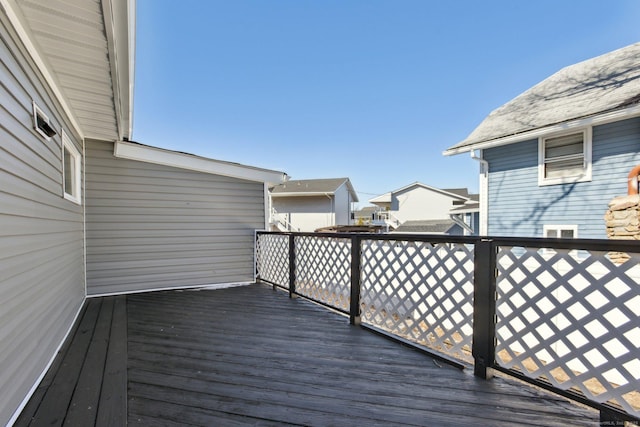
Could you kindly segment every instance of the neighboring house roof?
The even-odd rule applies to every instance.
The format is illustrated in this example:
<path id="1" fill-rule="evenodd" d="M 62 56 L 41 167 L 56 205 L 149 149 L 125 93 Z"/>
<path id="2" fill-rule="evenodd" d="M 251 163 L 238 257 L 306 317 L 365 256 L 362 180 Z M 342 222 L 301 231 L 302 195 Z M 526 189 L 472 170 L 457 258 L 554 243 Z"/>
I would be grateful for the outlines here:
<path id="1" fill-rule="evenodd" d="M 393 231 L 397 233 L 447 233 L 456 223 L 452 220 L 410 220 L 405 222 Z"/>
<path id="2" fill-rule="evenodd" d="M 197 156 L 191 154 L 163 149 L 133 142 L 116 141 L 114 148 L 114 157 L 122 158 L 174 167 L 201 172 L 259 182 L 265 182 L 272 185 L 281 183 L 286 181 L 288 177 L 285 173 L 271 170 Z"/>
<path id="3" fill-rule="evenodd" d="M 376 212 L 380 211 L 380 207 L 376 206 L 366 206 L 361 209 L 354 212 L 354 216 L 357 218 L 371 218 L 371 215 L 375 213 Z"/>
<path id="4" fill-rule="evenodd" d="M 378 203 L 391 203 L 392 198 L 393 194 L 398 194 L 417 187 L 420 187 L 456 198 L 461 200 L 468 199 L 468 193 L 467 189 L 440 189 L 433 187 L 427 185 L 419 182 L 415 182 L 395 190 L 383 194 L 374 198 L 369 199 L 369 203 L 375 204 Z"/>
<path id="5" fill-rule="evenodd" d="M 345 184 L 352 197 L 352 201 L 357 202 L 358 198 L 349 178 L 334 178 L 330 179 L 291 180 L 276 186 L 271 189 L 271 193 L 272 197 L 302 197 L 311 196 L 334 195 L 339 188 Z"/>
<path id="6" fill-rule="evenodd" d="M 371 199 L 369 199 L 369 203 L 391 203 L 392 197 L 392 192 L 388 192 L 381 195 Z"/>
<path id="7" fill-rule="evenodd" d="M 454 188 L 452 189 L 442 189 L 442 191 L 443 191 L 461 196 L 465 198 L 469 198 L 469 193 L 467 188 Z"/>
<path id="8" fill-rule="evenodd" d="M 640 43 L 631 45 L 564 68 L 492 112 L 466 139 L 446 150 L 443 154 L 449 155 L 516 142 L 540 136 L 532 131 L 550 132 L 568 129 L 574 127 L 604 123 L 640 115 Z"/>
<path id="9" fill-rule="evenodd" d="M 3 9 L 24 45 L 27 55 L 31 57 L 69 118 L 72 126 L 80 137 L 112 141 L 130 138 L 132 125 L 135 35 L 135 0 L 103 0 L 99 2 L 83 0 L 49 0 L 45 2 L 0 0 L 0 9 Z"/>
<path id="10" fill-rule="evenodd" d="M 464 205 L 454 208 L 453 207 L 450 211 L 451 214 L 472 213 L 479 212 L 480 205 L 479 201 L 469 201 L 464 204 Z"/>

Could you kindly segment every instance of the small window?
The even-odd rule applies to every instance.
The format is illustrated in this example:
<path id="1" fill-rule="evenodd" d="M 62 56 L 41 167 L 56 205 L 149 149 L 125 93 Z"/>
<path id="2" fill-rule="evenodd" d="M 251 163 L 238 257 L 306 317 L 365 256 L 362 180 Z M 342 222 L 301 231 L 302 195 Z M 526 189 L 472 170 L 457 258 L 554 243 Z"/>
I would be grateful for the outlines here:
<path id="1" fill-rule="evenodd" d="M 62 132 L 62 137 L 63 183 L 63 188 L 64 198 L 78 204 L 81 204 L 81 156 L 79 152 L 72 142 L 64 132 Z"/>
<path id="2" fill-rule="evenodd" d="M 544 225 L 543 232 L 545 238 L 577 238 L 578 225 Z"/>
<path id="3" fill-rule="evenodd" d="M 33 125 L 35 130 L 48 141 L 57 133 L 51 125 L 50 121 L 47 115 L 33 102 Z"/>
<path id="4" fill-rule="evenodd" d="M 545 138 L 540 138 L 539 143 L 539 185 L 547 185 L 587 181 L 591 181 L 591 128 L 581 131 L 568 134 L 563 134 Z"/>

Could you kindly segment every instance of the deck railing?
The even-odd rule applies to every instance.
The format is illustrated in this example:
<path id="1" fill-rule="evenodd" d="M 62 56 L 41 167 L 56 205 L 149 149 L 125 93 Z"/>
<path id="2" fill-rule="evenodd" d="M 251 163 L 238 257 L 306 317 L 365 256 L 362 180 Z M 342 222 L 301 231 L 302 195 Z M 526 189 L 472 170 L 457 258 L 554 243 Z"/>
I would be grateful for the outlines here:
<path id="1" fill-rule="evenodd" d="M 602 422 L 614 425 L 625 420 L 640 421 L 640 242 L 572 239 L 493 238 L 387 234 L 335 234 L 258 232 L 256 239 L 256 272 L 259 280 L 288 291 L 291 296 L 302 296 L 349 316 L 351 322 L 428 351 L 439 359 L 463 367 L 473 363 L 476 376 L 490 378 L 494 371 L 503 372 L 599 409 Z"/>

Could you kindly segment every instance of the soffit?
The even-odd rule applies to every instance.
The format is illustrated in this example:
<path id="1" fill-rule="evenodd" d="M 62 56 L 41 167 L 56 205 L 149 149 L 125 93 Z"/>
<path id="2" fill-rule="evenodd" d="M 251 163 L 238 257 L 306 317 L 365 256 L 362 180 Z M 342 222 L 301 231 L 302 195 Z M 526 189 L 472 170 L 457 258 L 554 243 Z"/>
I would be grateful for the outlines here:
<path id="1" fill-rule="evenodd" d="M 25 29 L 64 100 L 70 108 L 70 112 L 84 137 L 102 140 L 118 140 L 129 135 L 128 111 L 119 112 L 117 86 L 113 79 L 114 53 L 110 48 L 102 2 L 97 0 L 15 0 L 14 5 Z M 111 27 L 108 33 L 113 34 Z"/>

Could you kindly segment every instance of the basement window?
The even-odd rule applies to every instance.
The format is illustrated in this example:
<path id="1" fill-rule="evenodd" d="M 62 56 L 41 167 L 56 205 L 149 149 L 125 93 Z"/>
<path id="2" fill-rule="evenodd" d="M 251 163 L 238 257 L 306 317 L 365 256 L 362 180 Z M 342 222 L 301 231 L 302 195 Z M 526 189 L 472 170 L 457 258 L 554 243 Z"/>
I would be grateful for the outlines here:
<path id="1" fill-rule="evenodd" d="M 81 204 L 81 154 L 64 131 L 62 133 L 62 154 L 63 190 L 64 198 L 77 204 Z"/>
<path id="2" fill-rule="evenodd" d="M 556 135 L 539 139 L 539 185 L 549 185 L 578 182 L 591 181 L 591 127 L 581 131 Z"/>
<path id="3" fill-rule="evenodd" d="M 48 141 L 57 133 L 55 129 L 51 126 L 50 120 L 47 115 L 38 107 L 34 100 L 33 105 L 33 125 L 35 130 L 43 137 Z"/>
<path id="4" fill-rule="evenodd" d="M 578 225 L 544 225 L 543 228 L 544 238 L 577 238 L 578 230 Z"/>

